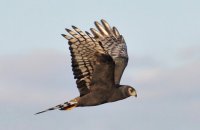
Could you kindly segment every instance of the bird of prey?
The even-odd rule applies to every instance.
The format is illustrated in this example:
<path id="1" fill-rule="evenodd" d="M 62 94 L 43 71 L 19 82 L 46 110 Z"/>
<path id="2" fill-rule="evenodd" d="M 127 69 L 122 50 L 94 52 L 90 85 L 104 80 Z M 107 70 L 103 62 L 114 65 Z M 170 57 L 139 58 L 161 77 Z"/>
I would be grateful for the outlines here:
<path id="1" fill-rule="evenodd" d="M 123 37 L 119 32 L 116 27 L 111 27 L 106 21 L 102 19 L 100 23 L 95 21 L 95 25 L 97 30 L 93 28 L 90 29 L 92 33 L 81 31 L 78 27 L 72 26 L 73 30 L 67 29 L 66 30 L 70 35 L 61 34 L 62 36 L 68 40 L 69 47 L 71 54 L 72 69 L 73 71 L 74 77 L 76 80 L 77 87 L 81 95 L 67 102 L 37 113 L 38 114 L 51 110 L 59 109 L 60 110 L 69 110 L 76 107 L 94 106 L 112 102 L 124 99 L 128 97 L 133 96 L 137 97 L 136 90 L 132 87 L 128 85 L 120 85 L 120 80 L 124 70 L 127 65 L 128 61 L 127 47 L 125 41 Z"/>

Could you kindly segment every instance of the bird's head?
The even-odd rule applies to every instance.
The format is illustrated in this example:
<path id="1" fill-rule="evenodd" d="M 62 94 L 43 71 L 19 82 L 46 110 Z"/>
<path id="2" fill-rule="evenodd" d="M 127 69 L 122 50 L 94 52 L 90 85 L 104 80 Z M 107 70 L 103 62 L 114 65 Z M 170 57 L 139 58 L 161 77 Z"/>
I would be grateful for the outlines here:
<path id="1" fill-rule="evenodd" d="M 119 90 L 120 88 L 120 90 L 124 96 L 124 97 L 128 97 L 133 96 L 137 97 L 137 95 L 136 91 L 133 87 L 126 85 L 120 85 Z"/>
<path id="2" fill-rule="evenodd" d="M 129 86 L 128 85 L 128 89 L 127 89 L 129 96 L 133 96 L 137 97 L 137 93 L 135 89 L 133 87 Z"/>

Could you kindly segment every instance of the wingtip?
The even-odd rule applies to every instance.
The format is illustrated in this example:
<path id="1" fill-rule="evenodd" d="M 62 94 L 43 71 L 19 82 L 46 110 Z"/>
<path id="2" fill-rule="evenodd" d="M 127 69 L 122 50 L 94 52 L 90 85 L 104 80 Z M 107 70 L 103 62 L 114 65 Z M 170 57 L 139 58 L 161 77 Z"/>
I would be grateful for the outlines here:
<path id="1" fill-rule="evenodd" d="M 106 23 L 108 22 L 104 19 L 101 19 L 101 22 L 104 23 L 105 22 Z"/>
<path id="2" fill-rule="evenodd" d="M 91 34 L 95 34 L 98 33 L 96 29 L 92 28 L 90 28 L 90 31 L 93 33 Z M 88 31 L 87 33 L 89 33 Z"/>
<path id="3" fill-rule="evenodd" d="M 67 35 L 64 34 L 60 34 L 64 37 Z"/>
<path id="4" fill-rule="evenodd" d="M 71 37 L 67 35 L 63 34 L 61 34 L 62 36 L 68 40 L 72 38 Z"/>
<path id="5" fill-rule="evenodd" d="M 87 31 L 84 32 L 88 35 L 92 35 Z"/>
<path id="6" fill-rule="evenodd" d="M 94 24 L 97 24 L 98 22 L 99 21 L 94 21 Z"/>
<path id="7" fill-rule="evenodd" d="M 102 25 L 97 21 L 94 22 L 94 23 L 97 27 Z"/>
<path id="8" fill-rule="evenodd" d="M 68 32 L 71 32 L 71 30 L 67 28 L 64 29 Z"/>
<path id="9" fill-rule="evenodd" d="M 91 38 L 95 37 L 90 33 L 87 31 L 84 32 Z"/>
<path id="10" fill-rule="evenodd" d="M 116 37 L 120 37 L 120 34 L 117 28 L 114 26 L 113 29 L 113 31 Z"/>
<path id="11" fill-rule="evenodd" d="M 72 25 L 73 30 L 74 29 L 78 29 L 76 26 Z"/>
<path id="12" fill-rule="evenodd" d="M 90 30 L 92 33 L 97 32 L 96 29 L 92 28 L 90 28 Z M 88 31 L 87 33 L 89 33 Z"/>

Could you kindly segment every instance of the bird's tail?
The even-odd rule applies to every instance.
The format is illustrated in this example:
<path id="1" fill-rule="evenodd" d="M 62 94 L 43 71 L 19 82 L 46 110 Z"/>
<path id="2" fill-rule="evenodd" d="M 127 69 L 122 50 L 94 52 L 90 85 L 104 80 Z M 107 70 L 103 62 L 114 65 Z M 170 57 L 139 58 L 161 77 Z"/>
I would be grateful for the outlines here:
<path id="1" fill-rule="evenodd" d="M 43 111 L 35 113 L 35 115 L 43 113 L 49 111 L 58 109 L 59 110 L 70 110 L 77 106 L 78 102 L 77 103 L 76 99 L 74 99 L 68 102 L 66 102 L 62 104 L 60 104 L 54 107 L 52 107 Z"/>

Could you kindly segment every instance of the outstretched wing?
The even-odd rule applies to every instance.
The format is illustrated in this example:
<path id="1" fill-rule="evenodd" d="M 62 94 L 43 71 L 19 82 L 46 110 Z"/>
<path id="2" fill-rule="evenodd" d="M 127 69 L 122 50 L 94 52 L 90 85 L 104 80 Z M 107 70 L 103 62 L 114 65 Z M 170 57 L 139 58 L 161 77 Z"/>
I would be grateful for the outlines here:
<path id="1" fill-rule="evenodd" d="M 76 79 L 76 83 L 80 93 L 80 96 L 82 96 L 90 92 L 90 89 L 92 77 L 96 60 L 96 54 L 106 54 L 106 52 L 104 50 L 94 38 L 87 32 L 86 33 L 86 34 L 76 27 L 74 26 L 71 27 L 74 29 L 73 31 L 68 29 L 65 30 L 72 36 L 70 36 L 63 34 L 61 35 L 68 39 L 69 47 L 71 53 L 72 71 L 73 69 L 74 78 Z"/>
<path id="2" fill-rule="evenodd" d="M 91 31 L 95 37 L 94 38 L 103 46 L 104 50 L 108 52 L 109 54 L 113 59 L 115 63 L 115 70 L 114 74 L 115 78 L 115 84 L 119 84 L 124 70 L 127 65 L 128 61 L 127 47 L 124 39 L 122 35 L 120 35 L 120 34 L 116 27 L 111 28 L 109 24 L 104 20 L 103 19 L 101 20 L 102 26 L 100 23 L 96 22 L 95 21 L 96 28 L 97 26 L 98 31 L 93 28 L 91 28 Z"/>

